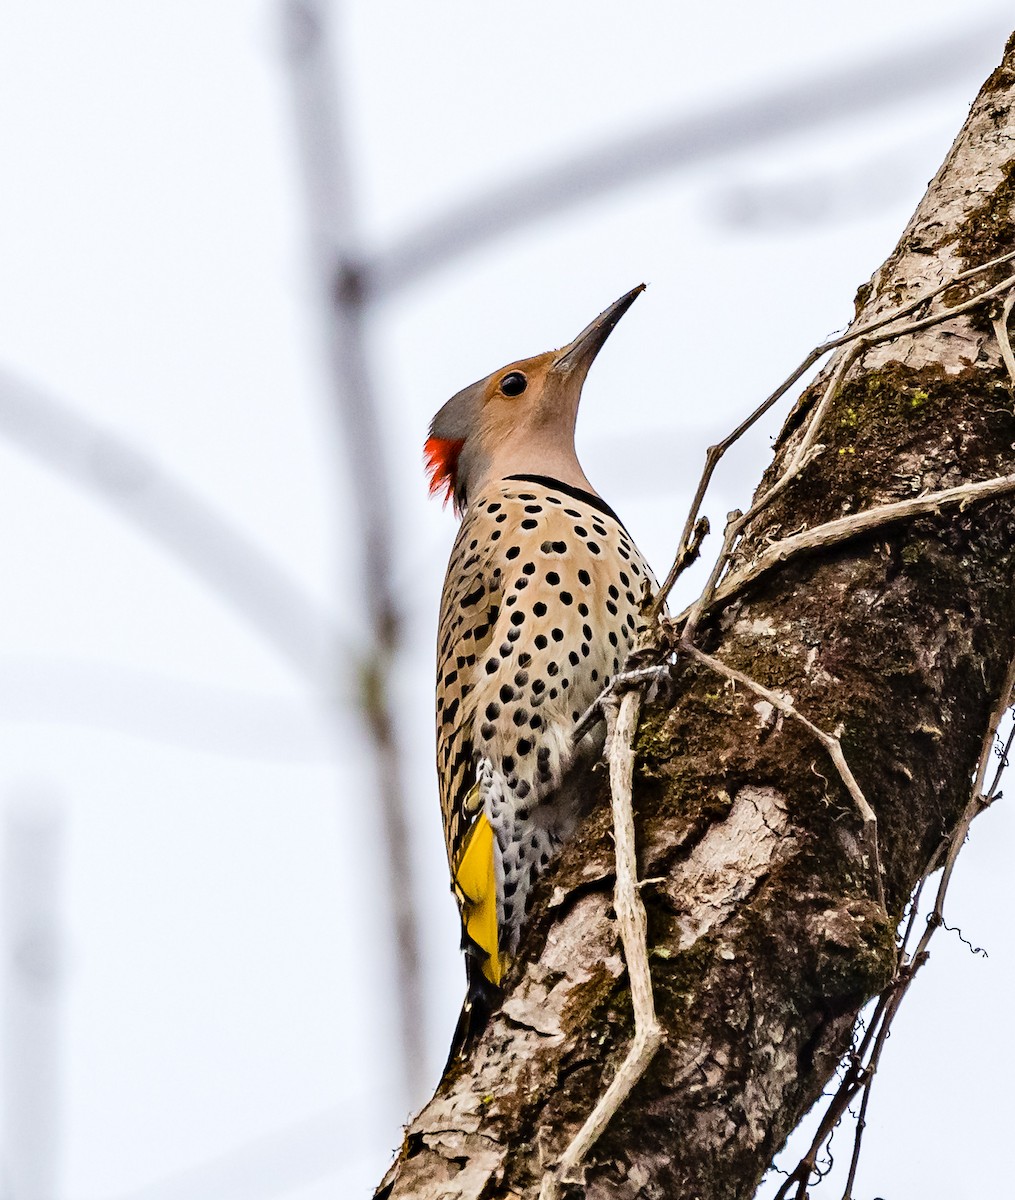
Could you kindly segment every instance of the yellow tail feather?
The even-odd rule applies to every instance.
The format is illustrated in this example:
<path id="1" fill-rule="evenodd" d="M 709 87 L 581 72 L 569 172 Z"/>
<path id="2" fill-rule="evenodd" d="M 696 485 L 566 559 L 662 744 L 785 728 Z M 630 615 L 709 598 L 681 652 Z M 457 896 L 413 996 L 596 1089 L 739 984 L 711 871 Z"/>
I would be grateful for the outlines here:
<path id="1" fill-rule="evenodd" d="M 495 875 L 493 831 L 485 813 L 480 813 L 468 835 L 455 874 L 455 885 L 461 903 L 463 924 L 468 936 L 487 956 L 481 965 L 483 973 L 493 984 L 499 985 L 502 971 L 498 942 L 496 879 Z"/>

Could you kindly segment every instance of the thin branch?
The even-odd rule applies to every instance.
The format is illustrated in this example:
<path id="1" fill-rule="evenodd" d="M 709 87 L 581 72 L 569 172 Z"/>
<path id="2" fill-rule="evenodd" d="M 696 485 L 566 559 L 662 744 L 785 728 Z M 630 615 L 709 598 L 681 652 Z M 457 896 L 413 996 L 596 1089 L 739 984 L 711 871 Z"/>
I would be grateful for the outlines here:
<path id="1" fill-rule="evenodd" d="M 919 331 L 969 311 L 1015 287 L 1015 275 L 958 305 L 896 328 L 891 328 L 895 323 L 959 283 L 1015 259 L 1015 251 L 958 273 L 929 292 L 886 314 L 815 347 L 790 375 L 722 441 L 708 448 L 704 467 L 678 545 L 677 555 L 655 598 L 649 616 L 653 623 L 662 612 L 667 598 L 683 568 L 681 564 L 687 552 L 703 501 L 718 463 L 729 449 L 778 402 L 803 375 L 829 352 L 852 343 L 858 344 L 839 364 L 824 389 L 822 399 L 812 414 L 804 438 L 794 454 L 787 469 L 773 487 L 755 502 L 747 514 L 737 514 L 738 524 L 730 540 L 729 555 L 738 534 L 812 459 L 816 449 L 814 443 L 825 414 L 847 370 L 862 352 L 873 345 Z M 707 598 L 709 587 L 701 594 Z"/>
<path id="2" fill-rule="evenodd" d="M 640 691 L 633 689 L 625 693 L 618 704 L 614 695 L 604 704 L 607 712 L 609 772 L 615 845 L 616 879 L 614 902 L 630 983 L 635 1027 L 634 1036 L 625 1059 L 583 1126 L 563 1153 L 555 1169 L 547 1170 L 542 1181 L 539 1200 L 559 1200 L 561 1184 L 571 1179 L 647 1069 L 664 1038 L 656 1016 L 648 957 L 646 917 L 638 886 L 636 850 L 632 798 L 634 756 L 633 747 L 641 705 Z"/>
<path id="3" fill-rule="evenodd" d="M 877 832 L 877 818 L 859 786 L 843 754 L 839 738 L 822 730 L 801 713 L 782 695 L 765 687 L 750 677 L 701 650 L 685 639 L 680 642 L 680 652 L 686 654 L 731 682 L 738 683 L 768 702 L 774 708 L 803 725 L 822 745 L 832 760 L 847 791 L 853 800 L 861 819 L 868 860 L 866 866 L 874 879 L 876 896 L 880 905 L 884 908 L 885 900 Z"/>
<path id="4" fill-rule="evenodd" d="M 712 595 L 712 605 L 725 602 L 789 559 L 811 551 L 827 548 L 867 534 L 875 529 L 904 520 L 939 513 L 941 509 L 957 504 L 962 507 L 982 503 L 1015 491 L 1015 475 L 1007 475 L 926 494 L 912 499 L 886 504 L 825 523 L 772 543 L 750 567 L 728 576 Z"/>
<path id="5" fill-rule="evenodd" d="M 1015 389 L 1015 359 L 1009 335 L 1009 319 L 1012 309 L 1015 304 L 1015 292 L 1008 295 L 998 313 L 991 315 L 992 326 L 1000 348 L 1003 361 L 1008 372 L 1011 386 Z"/>

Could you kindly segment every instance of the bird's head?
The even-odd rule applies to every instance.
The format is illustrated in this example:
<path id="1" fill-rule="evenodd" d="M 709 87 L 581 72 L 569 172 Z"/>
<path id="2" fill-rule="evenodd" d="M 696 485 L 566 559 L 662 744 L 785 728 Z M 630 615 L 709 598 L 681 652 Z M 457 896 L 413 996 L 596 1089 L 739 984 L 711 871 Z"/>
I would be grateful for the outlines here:
<path id="1" fill-rule="evenodd" d="M 515 474 L 540 474 L 592 491 L 575 454 L 574 433 L 582 387 L 594 359 L 622 316 L 645 287 L 641 283 L 605 310 L 566 347 L 508 365 L 457 393 L 441 408 L 432 421 L 424 449 L 433 493 L 443 492 L 460 512 L 485 481 Z"/>

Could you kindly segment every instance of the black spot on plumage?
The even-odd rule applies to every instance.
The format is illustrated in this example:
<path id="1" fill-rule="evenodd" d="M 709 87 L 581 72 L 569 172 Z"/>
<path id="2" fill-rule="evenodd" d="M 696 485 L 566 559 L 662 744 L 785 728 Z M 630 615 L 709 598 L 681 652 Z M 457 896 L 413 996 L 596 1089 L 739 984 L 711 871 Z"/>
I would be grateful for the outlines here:
<path id="1" fill-rule="evenodd" d="M 587 605 L 583 603 L 579 603 L 577 607 L 579 614 L 583 617 L 587 617 L 589 614 L 589 609 Z"/>
<path id="2" fill-rule="evenodd" d="M 500 705 L 496 702 L 492 701 L 487 706 L 485 710 L 485 716 L 490 721 L 495 721 L 500 715 L 501 710 Z"/>
<path id="3" fill-rule="evenodd" d="M 580 537 L 584 539 L 588 537 L 588 533 L 586 529 L 580 525 L 576 525 L 574 528 L 574 532 Z"/>
<path id="4" fill-rule="evenodd" d="M 536 678 L 532 684 L 532 689 L 533 693 L 538 695 L 540 693 L 545 689 L 545 685 L 544 680 Z"/>
<path id="5" fill-rule="evenodd" d="M 535 637 L 534 642 L 536 648 L 540 650 L 545 649 L 548 644 L 548 640 L 545 635 L 540 634 Z"/>
<path id="6" fill-rule="evenodd" d="M 591 578 L 589 574 L 586 570 L 582 569 L 578 571 L 578 579 L 585 587 L 590 586 L 591 582 Z"/>
<path id="7" fill-rule="evenodd" d="M 566 515 L 571 517 L 577 519 L 581 518 L 582 514 L 578 511 L 573 509 L 565 509 L 564 511 Z"/>
<path id="8" fill-rule="evenodd" d="M 510 685 L 505 684 L 500 687 L 499 694 L 502 703 L 510 703 L 515 697 L 515 691 Z"/>
<path id="9" fill-rule="evenodd" d="M 494 530 L 491 534 L 491 541 L 494 542 L 498 540 L 501 536 L 502 531 L 498 530 Z"/>
<path id="10" fill-rule="evenodd" d="M 506 512 L 501 512 L 495 519 L 498 524 L 502 523 L 506 520 L 508 515 Z"/>
<path id="11" fill-rule="evenodd" d="M 592 669 L 590 673 L 590 678 L 592 682 L 597 682 L 599 679 L 599 673 L 597 669 Z"/>
<path id="12" fill-rule="evenodd" d="M 555 587 L 560 581 L 560 575 L 555 571 L 550 571 L 545 574 L 546 582 Z"/>
<path id="13" fill-rule="evenodd" d="M 497 671 L 499 663 L 497 658 L 492 658 L 487 660 L 485 666 L 485 670 L 488 675 L 491 675 Z"/>
<path id="14" fill-rule="evenodd" d="M 559 672 L 559 665 L 555 662 L 551 662 L 547 664 L 546 671 L 549 676 L 556 676 Z"/>
<path id="15" fill-rule="evenodd" d="M 617 647 L 618 645 L 618 639 L 617 635 L 615 631 L 611 630 L 608 634 L 608 640 L 612 646 Z"/>
<path id="16" fill-rule="evenodd" d="M 498 512 L 502 506 L 500 502 L 493 502 L 488 505 L 487 511 L 491 513 Z"/>
<path id="17" fill-rule="evenodd" d="M 582 629 L 583 638 L 591 642 L 593 639 L 593 633 L 591 627 L 587 624 L 583 624 Z"/>
<path id="18" fill-rule="evenodd" d="M 524 511 L 527 513 L 539 513 L 543 511 L 541 504 L 529 504 L 524 507 Z"/>
<path id="19" fill-rule="evenodd" d="M 536 495 L 525 493 L 520 493 L 516 498 L 523 501 L 533 501 L 537 499 Z"/>
<path id="20" fill-rule="evenodd" d="M 522 567 L 523 573 L 527 576 L 531 576 L 535 571 L 535 564 L 532 562 L 528 562 Z"/>
<path id="21" fill-rule="evenodd" d="M 590 540 L 586 544 L 589 551 L 596 555 L 599 555 L 601 551 L 599 545 L 595 542 Z"/>
<path id="22" fill-rule="evenodd" d="M 525 619 L 525 614 L 521 611 L 515 611 L 511 617 L 511 623 L 516 626 L 521 625 Z"/>
<path id="23" fill-rule="evenodd" d="M 456 682 L 458 677 L 458 671 L 456 670 L 450 672 L 446 675 L 441 674 L 440 679 L 441 683 L 445 686 L 450 686 Z"/>
<path id="24" fill-rule="evenodd" d="M 462 598 L 461 605 L 462 608 L 468 608 L 473 606 L 478 603 L 481 598 L 485 595 L 486 590 L 484 584 L 479 584 L 476 589 Z"/>
<path id="25" fill-rule="evenodd" d="M 518 597 L 515 593 L 510 593 L 507 597 L 505 601 L 505 607 L 510 607 L 514 605 L 517 601 Z"/>
<path id="26" fill-rule="evenodd" d="M 548 694 L 548 698 L 551 700 L 555 700 L 559 693 L 557 688 L 551 688 Z M 555 674 L 556 670 L 552 673 Z"/>
<path id="27" fill-rule="evenodd" d="M 508 631 L 507 638 L 510 643 L 516 642 L 521 637 L 521 630 L 517 627 L 513 627 Z"/>
<path id="28" fill-rule="evenodd" d="M 517 687 L 524 687 L 528 682 L 529 677 L 527 672 L 523 670 L 516 671 L 514 678 L 514 682 Z"/>
<path id="29" fill-rule="evenodd" d="M 636 603 L 636 599 L 632 591 L 626 591 L 626 599 L 628 603 L 632 605 Z"/>
<path id="30" fill-rule="evenodd" d="M 535 616 L 542 617 L 546 615 L 547 607 L 545 603 L 540 601 L 534 604 L 532 610 Z"/>
<path id="31" fill-rule="evenodd" d="M 633 614 L 628 613 L 625 624 L 633 631 L 635 629 L 636 625 L 635 619 Z"/>
<path id="32" fill-rule="evenodd" d="M 526 738 L 519 738 L 516 744 L 516 753 L 521 757 L 527 756 L 533 746 L 530 740 Z"/>
<path id="33" fill-rule="evenodd" d="M 516 580 L 513 586 L 514 586 L 515 590 L 522 590 L 528 586 L 528 579 L 523 576 Z"/>
<path id="34" fill-rule="evenodd" d="M 598 523 L 594 522 L 592 524 L 593 530 L 600 536 L 604 538 L 608 536 L 607 529 Z"/>
<path id="35" fill-rule="evenodd" d="M 578 666 L 580 659 L 579 655 L 574 651 L 570 651 L 568 655 L 569 660 L 573 666 Z"/>
<path id="36" fill-rule="evenodd" d="M 518 656 L 517 663 L 520 668 L 528 668 L 532 661 L 530 653 L 524 652 Z"/>
<path id="37" fill-rule="evenodd" d="M 618 613 L 618 606 L 612 601 L 607 601 L 606 604 L 607 611 L 613 616 L 616 616 Z"/>
<path id="38" fill-rule="evenodd" d="M 528 719 L 528 714 L 526 710 L 519 708 L 513 714 L 512 719 L 515 726 L 519 728 L 527 723 Z"/>
<path id="39" fill-rule="evenodd" d="M 486 723 L 481 726 L 481 737 L 487 741 L 491 740 L 495 734 L 495 728 L 492 724 Z"/>
<path id="40" fill-rule="evenodd" d="M 581 715 L 579 711 L 575 710 L 572 713 L 572 718 L 573 722 L 577 723 Z"/>
<path id="41" fill-rule="evenodd" d="M 634 575 L 637 576 L 641 574 L 640 568 L 638 567 L 637 563 L 631 562 L 631 568 Z"/>
<path id="42" fill-rule="evenodd" d="M 630 553 L 622 546 L 618 548 L 618 553 L 621 558 L 625 560 L 630 560 Z"/>
<path id="43" fill-rule="evenodd" d="M 561 642 L 564 638 L 564 632 L 558 627 L 554 627 L 551 631 L 551 637 L 556 642 Z"/>
<path id="44" fill-rule="evenodd" d="M 518 557 L 520 553 L 520 546 L 511 546 L 506 550 L 505 556 L 508 560 L 512 560 Z"/>
<path id="45" fill-rule="evenodd" d="M 531 789 L 530 784 L 524 779 L 518 782 L 514 789 L 517 796 L 524 798 L 528 795 Z"/>
<path id="46" fill-rule="evenodd" d="M 608 588 L 608 593 L 612 600 L 617 600 L 619 597 L 619 590 L 614 584 L 610 584 Z"/>
<path id="47" fill-rule="evenodd" d="M 532 518 L 527 518 L 520 523 L 522 529 L 529 530 L 537 528 L 538 522 Z"/>
<path id="48" fill-rule="evenodd" d="M 573 602 L 573 597 L 571 593 L 566 591 L 561 591 L 559 595 L 560 600 L 565 605 L 571 605 Z"/>
<path id="49" fill-rule="evenodd" d="M 474 636 L 477 641 L 483 640 L 490 628 L 489 622 L 476 627 L 474 631 Z"/>
<path id="50" fill-rule="evenodd" d="M 581 655 L 584 657 L 589 657 L 590 653 L 590 648 L 588 643 L 582 642 L 580 649 Z"/>
<path id="51" fill-rule="evenodd" d="M 509 657 L 512 651 L 511 643 L 506 642 L 501 644 L 499 652 L 501 658 L 505 658 Z"/>
<path id="52" fill-rule="evenodd" d="M 512 773 L 515 768 L 514 757 L 508 755 L 503 758 L 501 766 L 503 771 L 508 774 Z"/>
<path id="53" fill-rule="evenodd" d="M 630 579 L 626 572 L 622 571 L 619 574 L 619 578 L 622 585 L 626 587 L 630 586 Z"/>
<path id="54" fill-rule="evenodd" d="M 542 728 L 543 724 L 542 717 L 535 715 L 530 719 L 529 724 L 530 728 L 534 730 L 538 730 Z"/>

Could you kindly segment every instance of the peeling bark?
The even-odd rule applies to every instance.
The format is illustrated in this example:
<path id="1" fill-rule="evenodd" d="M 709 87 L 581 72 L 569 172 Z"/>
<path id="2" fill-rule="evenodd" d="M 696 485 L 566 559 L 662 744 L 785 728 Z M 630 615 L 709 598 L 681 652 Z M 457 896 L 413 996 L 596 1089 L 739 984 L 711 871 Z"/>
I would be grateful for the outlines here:
<path id="1" fill-rule="evenodd" d="M 709 653 L 780 694 L 823 730 L 834 731 L 879 823 L 887 911 L 878 904 L 861 848 L 858 816 L 823 748 L 801 727 L 697 664 L 682 664 L 675 703 L 647 711 L 638 739 L 635 803 L 656 1004 L 667 1042 L 593 1154 L 575 1191 L 594 1198 L 668 1197 L 726 1200 L 749 1196 L 793 1127 L 818 1096 L 847 1046 L 858 1010 L 891 979 L 896 960 L 895 929 L 912 889 L 964 809 L 982 738 L 1015 645 L 1015 527 L 1010 496 L 926 516 L 788 561 L 701 622 L 697 640 Z M 424 1200 L 536 1196 L 543 1171 L 565 1149 L 625 1054 L 632 1033 L 630 997 L 611 907 L 612 850 L 605 802 L 539 886 L 532 923 L 508 982 L 508 999 L 471 1055 L 415 1119 L 377 1196 Z M 748 567 L 773 539 L 878 505 L 1015 471 L 1012 389 L 987 312 L 974 311 L 860 354 L 845 376 L 818 435 L 825 448 L 748 528 L 734 566 Z M 858 296 L 858 320 L 866 321 L 929 291 L 964 269 L 1014 249 L 1015 37 L 891 257 Z M 786 422 L 762 489 L 776 480 L 799 440 L 822 379 L 803 395 Z M 942 297 L 952 307 L 972 294 L 962 283 Z"/>

